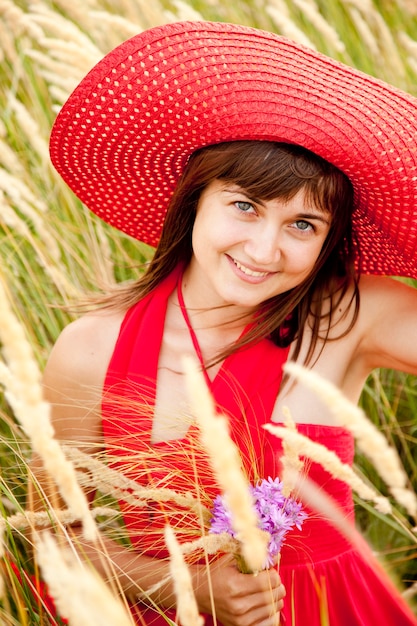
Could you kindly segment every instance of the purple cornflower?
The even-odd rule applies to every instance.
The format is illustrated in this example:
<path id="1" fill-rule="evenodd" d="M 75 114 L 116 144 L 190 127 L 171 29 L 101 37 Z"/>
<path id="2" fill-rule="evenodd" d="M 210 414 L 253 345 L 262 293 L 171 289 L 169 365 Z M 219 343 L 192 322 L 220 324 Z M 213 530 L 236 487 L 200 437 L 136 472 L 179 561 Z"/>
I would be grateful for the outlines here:
<path id="1" fill-rule="evenodd" d="M 283 485 L 279 478 L 270 478 L 261 480 L 257 485 L 250 488 L 253 496 L 254 504 L 259 520 L 259 527 L 263 530 L 268 532 L 270 536 L 268 547 L 267 561 L 265 567 L 273 566 L 276 557 L 279 553 L 287 533 L 293 526 L 300 529 L 307 515 L 302 509 L 301 503 L 290 497 L 284 496 L 282 492 Z M 214 500 L 213 505 L 210 532 L 217 534 L 225 532 L 235 537 L 232 516 L 225 503 L 223 496 L 219 495 Z"/>

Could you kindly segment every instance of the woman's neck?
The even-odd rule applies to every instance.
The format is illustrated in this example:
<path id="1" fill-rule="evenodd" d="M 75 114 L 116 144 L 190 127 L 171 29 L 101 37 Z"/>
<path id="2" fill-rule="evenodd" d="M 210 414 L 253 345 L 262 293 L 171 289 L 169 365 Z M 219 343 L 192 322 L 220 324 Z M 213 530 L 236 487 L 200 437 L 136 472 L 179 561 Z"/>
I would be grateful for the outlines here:
<path id="1" fill-rule="evenodd" d="M 195 331 L 201 330 L 224 338 L 229 337 L 239 336 L 248 325 L 253 322 L 256 309 L 226 303 L 218 298 L 202 285 L 200 281 L 195 281 L 192 275 L 187 268 L 180 279 L 180 300 L 182 296 L 182 304 L 185 308 L 189 319 Z"/>

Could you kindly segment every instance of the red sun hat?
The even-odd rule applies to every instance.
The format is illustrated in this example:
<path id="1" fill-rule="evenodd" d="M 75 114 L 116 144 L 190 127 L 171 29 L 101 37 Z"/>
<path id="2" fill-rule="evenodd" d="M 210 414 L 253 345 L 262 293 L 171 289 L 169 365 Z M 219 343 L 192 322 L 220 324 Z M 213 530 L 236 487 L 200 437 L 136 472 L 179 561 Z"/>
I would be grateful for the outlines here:
<path id="1" fill-rule="evenodd" d="M 53 164 L 74 193 L 99 217 L 118 229 L 152 246 L 157 244 L 170 198 L 191 153 L 206 145 L 233 140 L 268 140 L 299 144 L 328 160 L 347 174 L 355 189 L 354 226 L 362 248 L 361 270 L 366 273 L 417 276 L 417 99 L 394 87 L 276 34 L 238 25 L 203 21 L 173 23 L 150 29 L 126 41 L 105 56 L 79 84 L 59 113 L 51 134 L 50 151 Z"/>

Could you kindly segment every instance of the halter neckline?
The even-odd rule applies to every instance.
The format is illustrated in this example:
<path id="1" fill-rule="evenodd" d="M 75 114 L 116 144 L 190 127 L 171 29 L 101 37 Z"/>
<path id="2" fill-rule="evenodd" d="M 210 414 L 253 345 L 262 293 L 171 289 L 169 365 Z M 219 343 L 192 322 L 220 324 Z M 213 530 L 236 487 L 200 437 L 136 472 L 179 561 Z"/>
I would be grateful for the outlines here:
<path id="1" fill-rule="evenodd" d="M 189 333 L 194 349 L 199 361 L 205 378 L 210 389 L 211 387 L 211 381 L 209 377 L 205 366 L 201 348 L 199 344 L 198 339 L 194 330 L 191 323 L 186 306 L 184 300 L 182 289 L 182 280 L 183 276 L 182 272 L 178 279 L 177 286 L 177 296 L 179 305 L 183 318 L 188 329 Z"/>

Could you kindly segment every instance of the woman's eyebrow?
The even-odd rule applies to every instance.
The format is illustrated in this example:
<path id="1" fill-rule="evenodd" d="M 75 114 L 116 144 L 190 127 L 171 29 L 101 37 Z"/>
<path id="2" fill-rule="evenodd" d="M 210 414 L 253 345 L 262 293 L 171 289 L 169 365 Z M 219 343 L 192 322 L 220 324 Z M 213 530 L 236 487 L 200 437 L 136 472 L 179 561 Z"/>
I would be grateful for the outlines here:
<path id="1" fill-rule="evenodd" d="M 233 183 L 231 183 L 223 188 L 223 191 L 230 194 L 239 193 L 246 196 L 250 201 L 260 205 L 265 206 L 265 201 L 260 198 L 256 197 L 243 187 Z"/>
<path id="2" fill-rule="evenodd" d="M 331 221 L 327 216 L 327 213 L 323 212 L 317 212 L 312 213 L 302 213 L 298 214 L 297 218 L 300 219 L 304 219 L 315 220 L 320 221 L 327 225 L 330 225 Z"/>

